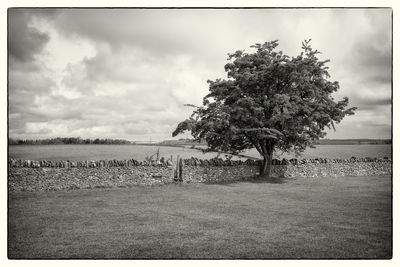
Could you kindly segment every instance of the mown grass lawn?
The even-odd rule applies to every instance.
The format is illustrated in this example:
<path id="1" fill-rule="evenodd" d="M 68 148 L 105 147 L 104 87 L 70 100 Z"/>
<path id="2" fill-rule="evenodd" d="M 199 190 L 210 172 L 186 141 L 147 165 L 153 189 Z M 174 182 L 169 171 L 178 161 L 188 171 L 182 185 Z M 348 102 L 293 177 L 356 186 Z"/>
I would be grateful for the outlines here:
<path id="1" fill-rule="evenodd" d="M 374 177 L 304 178 L 288 180 L 283 183 L 263 182 L 245 182 L 221 185 L 199 184 L 172 184 L 168 186 L 41 192 L 9 192 L 8 237 L 8 258 L 116 258 L 186 259 L 277 258 L 391 258 L 392 252 L 391 176 Z"/>

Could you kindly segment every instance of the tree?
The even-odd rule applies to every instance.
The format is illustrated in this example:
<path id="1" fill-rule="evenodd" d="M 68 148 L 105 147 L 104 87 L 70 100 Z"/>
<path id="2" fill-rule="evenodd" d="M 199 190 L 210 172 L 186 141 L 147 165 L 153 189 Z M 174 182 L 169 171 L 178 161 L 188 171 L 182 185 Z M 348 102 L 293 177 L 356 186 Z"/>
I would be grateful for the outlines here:
<path id="1" fill-rule="evenodd" d="M 348 102 L 347 96 L 336 102 L 331 94 L 339 89 L 339 83 L 328 81 L 329 76 L 328 67 L 324 65 L 330 60 L 320 61 L 317 57 L 318 51 L 311 48 L 310 40 L 302 41 L 302 52 L 297 57 L 289 57 L 281 51 L 277 52 L 278 40 L 250 46 L 257 51 L 250 53 L 237 51 L 229 56 L 225 69 L 228 79 L 218 79 L 214 81 L 207 81 L 209 85 L 209 93 L 203 99 L 203 106 L 199 107 L 188 105 L 196 108 L 190 118 L 178 124 L 173 137 L 189 129 L 196 141 L 206 140 L 210 151 L 229 152 L 236 154 L 246 149 L 255 148 L 263 158 L 260 170 L 260 175 L 269 177 L 273 152 L 277 149 L 286 152 L 294 151 L 298 154 L 304 151 L 306 147 L 312 147 L 312 142 L 326 136 L 325 127 L 335 129 L 334 124 L 340 122 L 345 116 L 354 114 L 355 107 L 346 109 Z"/>

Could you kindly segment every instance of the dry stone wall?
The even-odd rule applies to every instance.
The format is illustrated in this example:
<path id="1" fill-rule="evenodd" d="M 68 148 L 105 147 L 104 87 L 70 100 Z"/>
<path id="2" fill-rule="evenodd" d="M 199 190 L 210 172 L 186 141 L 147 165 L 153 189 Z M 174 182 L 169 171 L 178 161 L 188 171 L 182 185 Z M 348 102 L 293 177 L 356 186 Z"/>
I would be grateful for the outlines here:
<path id="1" fill-rule="evenodd" d="M 390 175 L 392 166 L 391 162 L 385 161 L 379 162 L 353 162 L 339 163 L 317 164 L 288 165 L 272 166 L 271 171 L 271 176 L 276 177 L 284 177 L 288 178 L 303 177 L 329 177 L 352 176 L 365 176 Z M 219 166 L 218 167 L 212 166 L 208 167 L 200 166 L 185 166 L 183 173 L 183 181 L 192 182 L 226 182 L 241 181 L 253 178 L 254 177 L 259 174 L 259 166 L 245 166 Z"/>
<path id="2" fill-rule="evenodd" d="M 31 191 L 54 190 L 89 189 L 96 188 L 126 187 L 139 186 L 162 185 L 172 181 L 171 174 L 171 169 L 165 167 L 143 166 L 137 166 L 135 167 L 92 168 L 29 168 L 25 167 L 17 168 L 9 168 L 9 181 L 8 186 L 10 191 Z"/>
<path id="3" fill-rule="evenodd" d="M 10 191 L 29 191 L 81 189 L 161 185 L 175 182 L 173 162 L 168 161 L 150 162 L 140 162 L 133 160 L 119 161 L 115 160 L 105 161 L 84 161 L 80 162 L 62 161 L 38 161 L 10 159 L 8 171 L 8 187 Z M 275 161 L 271 169 L 272 176 L 293 178 L 298 177 L 309 177 L 389 175 L 392 173 L 392 163 L 390 159 L 357 159 L 353 158 L 348 160 L 327 160 L 323 159 L 282 161 Z M 203 160 L 193 158 L 183 160 L 182 177 L 182 183 L 214 183 L 242 181 L 254 178 L 259 172 L 259 161 L 250 160 L 244 161 L 232 161 L 219 159 Z"/>
<path id="4" fill-rule="evenodd" d="M 160 160 L 151 162 L 145 161 L 140 162 L 134 159 L 124 160 L 96 160 L 76 161 L 60 160 L 62 161 L 40 160 L 9 159 L 8 164 L 9 167 L 17 167 L 38 168 L 42 167 L 53 168 L 88 168 L 111 167 L 122 167 L 145 166 L 172 166 L 173 164 L 171 159 L 167 159 L 161 158 Z M 308 159 L 289 159 L 291 160 L 284 159 L 280 160 L 276 159 L 272 159 L 272 165 L 290 165 L 313 164 L 342 163 L 369 162 L 391 162 L 390 158 L 357 158 L 353 157 L 349 159 L 328 159 L 324 158 Z M 220 158 L 206 159 L 191 158 L 189 159 L 183 159 L 184 164 L 190 166 L 237 166 L 241 165 L 254 166 L 259 166 L 262 161 L 250 159 L 245 161 L 237 160 L 224 160 Z"/>

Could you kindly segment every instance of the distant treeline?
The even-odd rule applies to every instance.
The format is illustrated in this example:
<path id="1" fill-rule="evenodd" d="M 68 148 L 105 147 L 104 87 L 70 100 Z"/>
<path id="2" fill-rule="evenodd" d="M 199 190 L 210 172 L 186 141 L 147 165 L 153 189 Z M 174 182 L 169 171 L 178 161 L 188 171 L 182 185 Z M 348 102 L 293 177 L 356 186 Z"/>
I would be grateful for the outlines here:
<path id="1" fill-rule="evenodd" d="M 79 137 L 58 137 L 56 138 L 44 139 L 30 140 L 26 140 L 14 139 L 10 138 L 9 141 L 9 145 L 46 145 L 67 144 L 121 144 L 136 144 L 133 142 L 121 139 L 98 139 L 100 138 L 92 139 L 83 139 Z"/>
<path id="2" fill-rule="evenodd" d="M 315 145 L 343 145 L 370 144 L 392 144 L 392 140 L 390 139 L 322 139 L 314 142 Z"/>
<path id="3" fill-rule="evenodd" d="M 58 138 L 41 139 L 33 140 L 27 139 L 25 140 L 9 138 L 9 145 L 44 145 L 67 144 L 137 144 L 134 142 L 122 139 L 108 139 L 110 138 L 102 139 L 97 138 L 95 139 L 83 139 L 79 137 L 56 137 Z M 320 139 L 322 140 L 315 141 L 313 145 L 338 145 L 371 144 L 392 144 L 392 139 Z M 178 140 L 167 140 L 156 143 L 149 143 L 149 145 L 177 146 L 198 145 L 206 145 L 206 142 L 198 142 L 191 139 L 180 139 Z"/>
<path id="4" fill-rule="evenodd" d="M 196 141 L 192 139 L 186 138 L 180 138 L 182 139 L 174 140 L 165 140 L 157 143 L 157 145 L 172 146 L 176 146 L 193 145 L 205 145 L 207 144 L 205 141 L 201 142 Z"/>

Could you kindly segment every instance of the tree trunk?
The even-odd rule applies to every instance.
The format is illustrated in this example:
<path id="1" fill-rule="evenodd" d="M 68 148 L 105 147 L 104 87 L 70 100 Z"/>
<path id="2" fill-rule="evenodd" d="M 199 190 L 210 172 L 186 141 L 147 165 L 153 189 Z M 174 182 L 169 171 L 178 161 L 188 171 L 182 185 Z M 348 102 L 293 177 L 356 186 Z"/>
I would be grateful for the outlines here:
<path id="1" fill-rule="evenodd" d="M 271 171 L 272 159 L 273 155 L 274 145 L 270 140 L 262 140 L 262 142 L 260 143 L 263 160 L 260 170 L 260 176 L 262 176 L 268 178 L 270 177 Z"/>
<path id="2" fill-rule="evenodd" d="M 272 152 L 271 154 L 267 154 L 263 155 L 263 159 L 262 164 L 260 168 L 260 176 L 262 176 L 268 178 L 270 177 L 272 161 Z"/>

